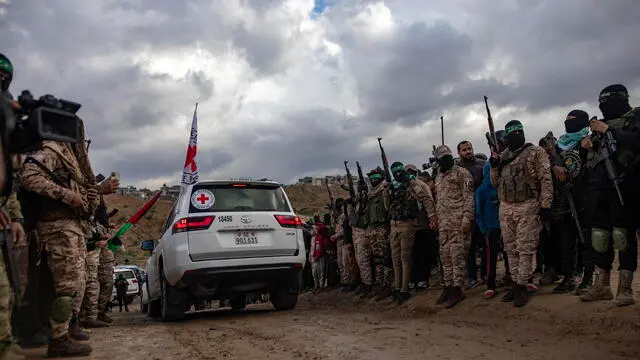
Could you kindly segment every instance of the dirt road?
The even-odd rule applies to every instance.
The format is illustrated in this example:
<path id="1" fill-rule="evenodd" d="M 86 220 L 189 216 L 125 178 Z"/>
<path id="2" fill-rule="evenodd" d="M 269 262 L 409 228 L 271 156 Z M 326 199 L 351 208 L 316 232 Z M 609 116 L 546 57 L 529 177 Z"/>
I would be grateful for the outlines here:
<path id="1" fill-rule="evenodd" d="M 303 294 L 296 310 L 287 312 L 276 312 L 266 305 L 254 306 L 242 312 L 220 310 L 190 314 L 185 322 L 163 323 L 149 318 L 137 310 L 131 313 L 114 313 L 115 321 L 111 328 L 94 330 L 91 335 L 95 353 L 89 359 L 127 360 L 132 359 L 293 359 L 393 359 L 492 359 L 527 360 L 577 359 L 592 360 L 640 359 L 640 328 L 636 327 L 640 306 L 617 308 L 610 303 L 596 304 L 579 303 L 576 297 L 552 295 L 545 289 L 535 296 L 526 308 L 517 309 L 496 299 L 487 301 L 481 298 L 481 288 L 467 292 L 468 298 L 452 311 L 434 305 L 437 290 L 413 297 L 408 303 L 398 307 L 390 304 L 359 301 L 337 290 L 317 295 Z M 29 350 L 29 359 L 43 358 L 45 349 Z"/>

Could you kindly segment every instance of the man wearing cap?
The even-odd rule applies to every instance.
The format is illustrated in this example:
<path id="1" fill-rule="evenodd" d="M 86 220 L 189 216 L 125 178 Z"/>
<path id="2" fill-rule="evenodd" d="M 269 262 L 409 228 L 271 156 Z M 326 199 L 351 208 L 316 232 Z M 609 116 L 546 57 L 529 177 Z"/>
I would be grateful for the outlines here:
<path id="1" fill-rule="evenodd" d="M 522 124 L 519 120 L 512 120 L 505 125 L 505 136 L 507 148 L 502 154 L 493 153 L 490 159 L 491 169 L 491 180 L 497 192 L 500 203 L 499 215 L 505 249 L 508 255 L 514 284 L 504 297 L 503 301 L 513 301 L 516 308 L 528 304 L 528 297 L 527 286 L 533 274 L 533 262 L 539 242 L 539 235 L 542 228 L 542 221 L 547 221 L 551 218 L 550 210 L 553 194 L 553 188 L 550 164 L 547 154 L 542 148 L 525 142 L 525 136 Z"/>
<path id="2" fill-rule="evenodd" d="M 573 291 L 575 287 L 574 275 L 576 268 L 578 238 L 582 238 L 578 232 L 587 225 L 584 209 L 586 191 L 584 180 L 584 160 L 586 160 L 586 150 L 580 148 L 580 141 L 589 135 L 589 118 L 587 113 L 581 110 L 572 110 L 567 116 L 564 122 L 566 133 L 560 136 L 555 145 L 559 151 L 560 163 L 563 169 L 563 177 L 554 176 L 555 193 L 552 205 L 553 220 L 552 225 L 558 260 L 563 278 L 560 284 L 553 289 L 553 293 L 565 293 Z M 590 287 L 592 276 L 593 266 L 588 262 L 581 285 L 583 288 Z M 582 224 L 579 230 L 574 215 Z M 587 254 L 584 259 L 590 259 Z"/>
<path id="3" fill-rule="evenodd" d="M 431 227 L 436 227 L 437 221 L 434 199 L 428 186 L 422 182 L 411 177 L 401 162 L 394 162 L 390 169 L 397 184 L 393 191 L 393 195 L 389 202 L 391 219 L 391 250 L 395 279 L 395 299 L 398 304 L 402 304 L 410 297 L 408 285 L 410 281 L 413 258 L 413 249 L 420 203 L 425 208 L 429 217 Z"/>
<path id="4" fill-rule="evenodd" d="M 435 181 L 437 198 L 436 203 L 439 229 L 440 251 L 440 256 L 443 268 L 445 287 L 437 302 L 439 304 L 445 304 L 445 308 L 451 308 L 464 299 L 462 288 L 464 284 L 466 261 L 466 255 L 465 240 L 473 229 L 474 217 L 474 196 L 473 179 L 469 171 L 454 163 L 453 155 L 449 147 L 441 144 L 434 153 L 440 167 Z"/>
<path id="5" fill-rule="evenodd" d="M 582 140 L 581 147 L 588 149 L 587 160 L 587 178 L 590 197 L 591 242 L 595 255 L 596 277 L 593 288 L 581 297 L 581 301 L 612 300 L 613 296 L 610 285 L 610 278 L 616 249 L 619 257 L 619 281 L 615 304 L 619 306 L 634 304 L 632 285 L 633 275 L 637 268 L 637 247 L 636 230 L 638 226 L 638 204 L 640 196 L 637 185 L 640 178 L 639 166 L 640 162 L 640 108 L 631 108 L 628 99 L 629 95 L 627 89 L 622 84 L 609 85 L 601 91 L 599 98 L 599 107 L 603 115 L 604 120 L 594 120 L 590 122 L 590 129 L 595 134 Z M 609 157 L 614 169 L 608 168 L 606 157 L 603 153 L 607 137 L 613 138 L 617 149 Z M 616 178 L 623 204 L 615 187 L 612 177 Z"/>

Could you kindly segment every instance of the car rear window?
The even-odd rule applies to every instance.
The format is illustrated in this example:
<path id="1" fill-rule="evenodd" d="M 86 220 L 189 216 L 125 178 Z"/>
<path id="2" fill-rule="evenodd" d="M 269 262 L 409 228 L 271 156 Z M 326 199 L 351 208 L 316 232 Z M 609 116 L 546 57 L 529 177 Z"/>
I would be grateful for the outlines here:
<path id="1" fill-rule="evenodd" d="M 239 184 L 228 184 L 223 185 L 211 185 L 195 186 L 192 191 L 189 213 L 214 212 L 237 212 L 266 211 L 287 212 L 291 211 L 282 188 L 278 186 Z"/>
<path id="2" fill-rule="evenodd" d="M 119 272 L 115 272 L 115 277 L 118 278 L 121 273 L 125 279 L 134 279 L 135 277 L 133 271 L 117 271 Z"/>

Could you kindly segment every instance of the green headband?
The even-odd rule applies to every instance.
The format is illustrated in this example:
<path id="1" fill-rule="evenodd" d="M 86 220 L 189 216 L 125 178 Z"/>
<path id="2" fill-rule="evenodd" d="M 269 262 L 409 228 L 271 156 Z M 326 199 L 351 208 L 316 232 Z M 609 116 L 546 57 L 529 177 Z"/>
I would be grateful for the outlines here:
<path id="1" fill-rule="evenodd" d="M 1 56 L 0 57 L 0 71 L 2 71 L 8 74 L 13 75 L 13 67 L 10 61 L 7 59 Z"/>
<path id="2" fill-rule="evenodd" d="M 400 171 L 404 171 L 404 166 L 402 165 L 398 165 L 396 166 L 391 168 L 392 173 L 393 172 Z"/>
<path id="3" fill-rule="evenodd" d="M 375 173 L 376 174 L 372 174 L 368 177 L 371 179 L 382 179 L 382 175 Z"/>
<path id="4" fill-rule="evenodd" d="M 505 128 L 505 135 L 509 135 L 511 133 L 515 131 L 523 131 L 523 127 L 521 123 L 517 123 L 510 125 L 511 126 Z"/>

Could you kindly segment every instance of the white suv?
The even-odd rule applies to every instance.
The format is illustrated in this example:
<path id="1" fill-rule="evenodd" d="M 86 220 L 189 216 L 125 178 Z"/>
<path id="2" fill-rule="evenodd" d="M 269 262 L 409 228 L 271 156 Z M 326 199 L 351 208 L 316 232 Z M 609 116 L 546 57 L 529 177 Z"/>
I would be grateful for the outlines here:
<path id="1" fill-rule="evenodd" d="M 233 309 L 245 308 L 247 295 L 268 292 L 273 306 L 279 310 L 292 309 L 296 305 L 304 265 L 306 261 L 301 219 L 292 212 L 292 207 L 282 187 L 277 183 L 269 181 L 202 181 L 186 188 L 174 205 L 164 226 L 162 238 L 156 243 L 152 240 L 143 241 L 140 248 L 153 251 L 146 267 L 148 278 L 146 284 L 149 298 L 148 311 L 151 316 L 160 317 L 166 321 L 181 319 L 190 307 L 209 300 L 229 300 Z"/>

